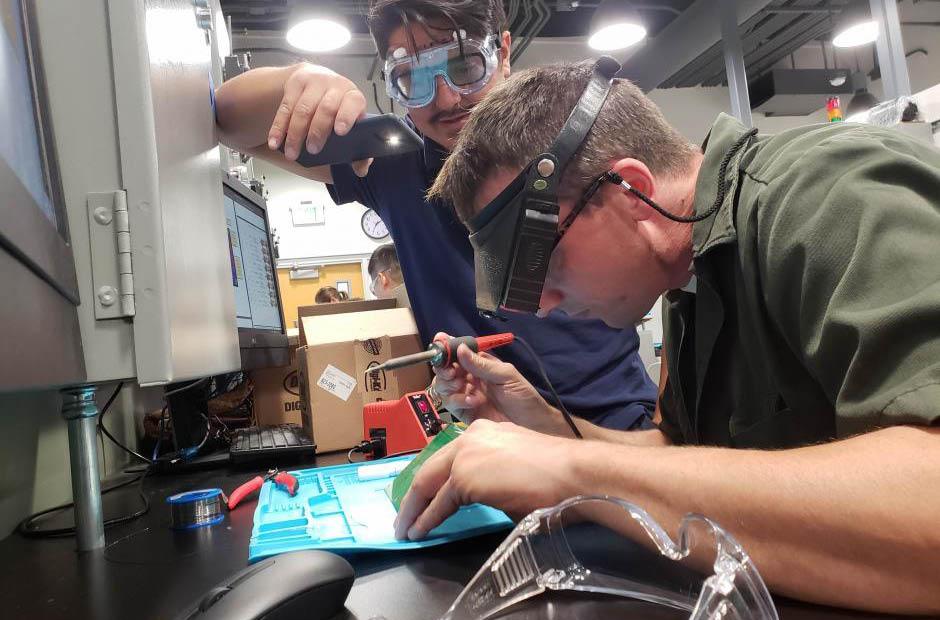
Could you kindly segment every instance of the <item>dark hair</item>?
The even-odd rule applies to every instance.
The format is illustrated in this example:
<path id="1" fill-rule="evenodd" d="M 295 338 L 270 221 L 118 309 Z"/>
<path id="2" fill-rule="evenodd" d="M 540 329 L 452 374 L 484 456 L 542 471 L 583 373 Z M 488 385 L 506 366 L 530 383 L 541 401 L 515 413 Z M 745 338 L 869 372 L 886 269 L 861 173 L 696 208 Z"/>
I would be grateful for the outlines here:
<path id="1" fill-rule="evenodd" d="M 516 73 L 495 88 L 473 108 L 456 144 L 429 192 L 429 198 L 445 199 L 453 203 L 462 221 L 466 221 L 475 214 L 474 200 L 481 183 L 497 169 L 520 170 L 552 145 L 593 74 L 595 60 L 576 63 L 564 63 L 529 69 Z M 559 190 L 567 194 L 575 194 L 608 169 L 612 161 L 625 157 L 640 159 L 655 175 L 678 176 L 684 172 L 698 149 L 670 126 L 657 106 L 636 86 L 628 80 L 618 79 L 614 84 L 590 132 L 567 166 Z"/>
<path id="2" fill-rule="evenodd" d="M 338 291 L 335 287 L 327 286 L 328 287 L 323 287 L 318 290 L 315 296 L 315 303 L 330 303 L 335 302 L 348 301 L 349 297 L 347 293 Z"/>
<path id="3" fill-rule="evenodd" d="M 482 38 L 490 34 L 499 34 L 508 28 L 505 11 L 502 0 L 371 0 L 367 21 L 379 54 L 384 60 L 388 49 L 388 42 L 392 32 L 399 28 L 417 24 L 426 30 L 437 29 L 429 25 L 429 21 L 443 22 L 455 31 L 462 29 L 470 36 Z M 408 36 L 413 37 L 409 29 Z M 412 39 L 412 47 L 416 47 Z"/>
<path id="4" fill-rule="evenodd" d="M 378 273 L 389 271 L 392 278 L 399 281 L 402 279 L 400 265 L 396 248 L 393 242 L 376 247 L 369 260 L 367 269 L 370 277 L 374 279 Z"/>
<path id="5" fill-rule="evenodd" d="M 910 101 L 903 110 L 901 118 L 901 122 L 913 122 L 919 119 L 919 110 L 917 105 L 914 101 Z"/>

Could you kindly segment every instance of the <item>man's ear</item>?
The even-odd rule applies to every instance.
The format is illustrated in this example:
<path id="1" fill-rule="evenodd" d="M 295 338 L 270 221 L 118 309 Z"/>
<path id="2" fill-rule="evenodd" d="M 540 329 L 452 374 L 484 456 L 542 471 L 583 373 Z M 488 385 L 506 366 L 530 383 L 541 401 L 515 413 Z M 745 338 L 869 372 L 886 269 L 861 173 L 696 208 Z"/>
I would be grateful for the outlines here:
<path id="1" fill-rule="evenodd" d="M 509 30 L 502 32 L 501 39 L 500 55 L 501 57 L 499 69 L 503 74 L 503 78 L 508 78 L 510 73 L 511 36 Z"/>
<path id="2" fill-rule="evenodd" d="M 384 288 L 391 288 L 391 279 L 387 272 L 384 271 L 379 273 L 380 284 Z"/>
<path id="3" fill-rule="evenodd" d="M 654 200 L 656 185 L 654 177 L 648 168 L 642 161 L 631 158 L 625 158 L 617 161 L 611 166 L 611 170 L 617 174 L 632 187 Z M 650 218 L 654 212 L 649 206 L 621 186 L 617 188 L 609 188 L 624 195 L 628 200 L 627 208 L 631 217 L 638 221 Z"/>

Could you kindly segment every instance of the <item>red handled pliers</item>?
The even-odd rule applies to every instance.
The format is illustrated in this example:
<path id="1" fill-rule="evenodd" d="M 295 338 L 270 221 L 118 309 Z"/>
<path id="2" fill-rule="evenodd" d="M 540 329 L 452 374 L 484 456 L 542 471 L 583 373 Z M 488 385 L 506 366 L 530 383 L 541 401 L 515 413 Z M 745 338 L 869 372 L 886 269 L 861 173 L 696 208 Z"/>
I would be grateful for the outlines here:
<path id="1" fill-rule="evenodd" d="M 276 486 L 287 492 L 291 497 L 296 496 L 299 484 L 297 478 L 290 473 L 272 469 L 264 476 L 257 476 L 240 486 L 232 492 L 228 499 L 228 506 L 229 510 L 233 510 L 242 500 L 262 487 L 264 482 L 269 480 L 273 480 Z"/>

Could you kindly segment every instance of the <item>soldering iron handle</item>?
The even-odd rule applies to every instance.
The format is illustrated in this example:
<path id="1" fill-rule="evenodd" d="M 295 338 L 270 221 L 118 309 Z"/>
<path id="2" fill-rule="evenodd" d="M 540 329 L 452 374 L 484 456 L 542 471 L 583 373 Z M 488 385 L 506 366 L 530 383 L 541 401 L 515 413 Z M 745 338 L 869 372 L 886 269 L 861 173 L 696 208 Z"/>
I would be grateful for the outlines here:
<path id="1" fill-rule="evenodd" d="M 514 334 L 508 332 L 506 333 L 495 334 L 476 338 L 479 351 L 485 351 L 510 344 L 514 341 Z"/>
<path id="2" fill-rule="evenodd" d="M 435 339 L 431 346 L 440 351 L 440 355 L 432 359 L 432 365 L 436 367 L 448 366 L 457 361 L 457 348 L 464 343 L 471 351 L 478 353 L 511 343 L 515 336 L 511 333 L 502 333 L 486 336 L 476 337 L 466 336 Z"/>

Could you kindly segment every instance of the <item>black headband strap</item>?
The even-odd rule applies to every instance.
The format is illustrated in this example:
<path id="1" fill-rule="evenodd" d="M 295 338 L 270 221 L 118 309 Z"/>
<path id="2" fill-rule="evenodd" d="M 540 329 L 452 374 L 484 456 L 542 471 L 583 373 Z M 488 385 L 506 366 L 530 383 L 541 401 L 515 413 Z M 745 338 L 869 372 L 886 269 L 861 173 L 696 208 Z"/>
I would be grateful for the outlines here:
<path id="1" fill-rule="evenodd" d="M 608 56 L 602 56 L 597 60 L 592 77 L 549 151 L 556 159 L 559 173 L 563 172 L 570 160 L 581 145 L 592 127 L 609 93 L 613 78 L 620 69 L 620 64 L 614 59 Z"/>

